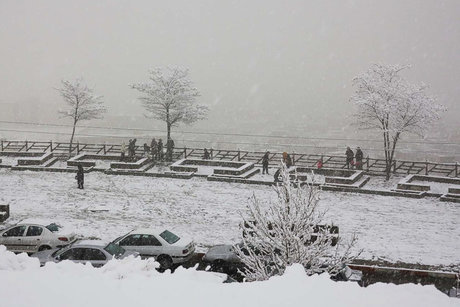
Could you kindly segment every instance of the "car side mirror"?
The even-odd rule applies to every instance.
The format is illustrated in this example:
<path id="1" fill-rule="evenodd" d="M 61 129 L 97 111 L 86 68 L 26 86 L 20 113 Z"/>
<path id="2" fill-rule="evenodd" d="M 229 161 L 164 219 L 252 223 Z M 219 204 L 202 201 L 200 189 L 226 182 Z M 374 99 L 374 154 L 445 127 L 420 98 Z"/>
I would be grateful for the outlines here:
<path id="1" fill-rule="evenodd" d="M 55 257 L 55 260 L 60 261 L 61 259 L 60 255 L 59 255 Z"/>
<path id="2" fill-rule="evenodd" d="M 7 233 L 6 232 L 2 234 L 3 237 L 7 237 Z"/>

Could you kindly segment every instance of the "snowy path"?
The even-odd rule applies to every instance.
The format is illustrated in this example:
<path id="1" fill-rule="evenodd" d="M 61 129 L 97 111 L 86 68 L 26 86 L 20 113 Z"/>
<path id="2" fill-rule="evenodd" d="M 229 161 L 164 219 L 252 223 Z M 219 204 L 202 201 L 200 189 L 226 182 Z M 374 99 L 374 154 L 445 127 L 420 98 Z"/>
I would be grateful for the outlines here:
<path id="1" fill-rule="evenodd" d="M 241 219 L 239 213 L 245 206 L 253 192 L 264 201 L 275 196 L 270 187 L 264 186 L 208 182 L 204 178 L 187 180 L 125 176 L 110 176 L 100 173 L 87 174 L 85 180 L 86 190 L 77 190 L 74 174 L 35 172 L 22 172 L 0 169 L 0 203 L 10 204 L 11 216 L 7 223 L 13 223 L 29 218 L 57 221 L 83 235 L 111 240 L 138 226 L 166 226 L 179 234 L 190 236 L 202 247 L 239 241 L 238 225 Z M 433 199 L 412 199 L 342 193 L 322 192 L 322 205 L 329 206 L 329 219 L 339 226 L 341 234 L 345 237 L 355 231 L 359 236 L 359 247 L 364 249 L 363 257 L 368 259 L 380 257 L 386 260 L 428 264 L 459 264 L 460 208 L 457 204 L 440 202 Z M 89 212 L 88 208 L 101 206 L 108 208 L 109 212 Z"/>

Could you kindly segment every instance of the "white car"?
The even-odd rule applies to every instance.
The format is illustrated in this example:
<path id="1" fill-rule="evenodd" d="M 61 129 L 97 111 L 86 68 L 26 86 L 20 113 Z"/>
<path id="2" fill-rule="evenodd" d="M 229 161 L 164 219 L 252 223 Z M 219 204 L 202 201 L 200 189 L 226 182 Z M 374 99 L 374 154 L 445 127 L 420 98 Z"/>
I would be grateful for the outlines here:
<path id="1" fill-rule="evenodd" d="M 138 252 L 143 257 L 154 257 L 160 264 L 161 268 L 165 269 L 170 268 L 175 264 L 179 264 L 187 262 L 193 257 L 195 249 L 195 244 L 192 239 L 182 238 L 163 228 L 161 229 L 136 229 L 123 236 L 116 239 L 113 243 L 117 244 L 128 251 Z"/>
<path id="2" fill-rule="evenodd" d="M 49 249 L 63 247 L 71 243 L 75 240 L 75 234 L 63 234 L 55 223 L 45 226 L 37 224 L 19 224 L 6 229 L 0 232 L 0 245 L 4 245 L 9 250 L 17 253 L 21 252 L 32 253 Z"/>

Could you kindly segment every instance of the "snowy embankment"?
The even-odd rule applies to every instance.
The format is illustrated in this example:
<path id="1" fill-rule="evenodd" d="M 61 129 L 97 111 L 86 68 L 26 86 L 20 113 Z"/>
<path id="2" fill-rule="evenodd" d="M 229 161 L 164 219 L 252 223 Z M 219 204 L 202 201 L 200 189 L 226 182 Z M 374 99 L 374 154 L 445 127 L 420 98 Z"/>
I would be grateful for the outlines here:
<path id="1" fill-rule="evenodd" d="M 252 306 L 320 306 L 325 307 L 332 306 L 355 307 L 382 306 L 429 307 L 458 306 L 458 299 L 450 298 L 436 290 L 434 286 L 377 284 L 362 289 L 356 283 L 346 282 L 334 282 L 325 274 L 318 276 L 307 277 L 300 265 L 291 266 L 283 276 L 276 277 L 264 282 L 224 284 L 221 274 L 178 268 L 174 274 L 166 273 L 161 274 L 155 270 L 156 264 L 153 260 L 142 260 L 130 257 L 123 260 L 112 260 L 104 267 L 97 269 L 89 265 L 76 264 L 69 261 L 64 261 L 58 264 L 50 263 L 40 269 L 38 259 L 29 257 L 25 254 L 16 255 L 5 250 L 4 246 L 0 246 L 0 306 L 44 306 L 48 307 L 57 306 L 153 306 Z"/>
<path id="2" fill-rule="evenodd" d="M 241 221 L 240 212 L 245 210 L 246 204 L 253 193 L 263 201 L 274 199 L 275 195 L 271 187 L 265 186 L 211 182 L 197 178 L 187 180 L 129 176 L 116 176 L 99 173 L 87 173 L 85 179 L 85 190 L 76 189 L 75 174 L 13 171 L 0 168 L 0 203 L 10 205 L 11 218 L 6 221 L 10 224 L 25 220 L 35 220 L 54 221 L 64 225 L 68 230 L 84 236 L 112 240 L 137 227 L 165 227 L 182 236 L 191 237 L 198 243 L 199 250 L 205 251 L 207 247 L 221 243 L 238 243 L 241 235 L 238 225 Z M 340 227 L 340 234 L 346 238 L 354 232 L 359 236 L 358 248 L 365 249 L 361 258 L 439 265 L 460 265 L 458 256 L 460 231 L 460 205 L 452 203 L 444 203 L 432 198 L 415 199 L 346 193 L 325 192 L 321 194 L 320 205 L 329 208 L 327 222 L 333 222 Z"/>

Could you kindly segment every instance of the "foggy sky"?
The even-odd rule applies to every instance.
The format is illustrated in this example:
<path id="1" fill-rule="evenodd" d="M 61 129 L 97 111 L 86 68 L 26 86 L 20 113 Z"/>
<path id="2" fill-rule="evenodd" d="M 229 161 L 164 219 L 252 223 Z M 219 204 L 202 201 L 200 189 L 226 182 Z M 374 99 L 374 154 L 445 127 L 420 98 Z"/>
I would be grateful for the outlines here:
<path id="1" fill-rule="evenodd" d="M 424 82 L 431 85 L 430 91 L 450 110 L 443 117 L 442 130 L 459 131 L 460 63 L 460 1 L 393 0 L 389 1 L 189 1 L 0 1 L 0 119 L 58 122 L 57 108 L 64 106 L 55 89 L 61 80 L 81 77 L 104 98 L 108 111 L 106 118 L 93 124 L 124 126 L 128 125 L 163 127 L 162 123 L 141 118 L 135 122 L 123 122 L 122 118 L 142 116 L 143 111 L 136 92 L 128 87 L 129 83 L 146 81 L 148 69 L 159 66 L 178 65 L 190 68 L 191 76 L 201 93 L 200 102 L 210 107 L 209 120 L 194 125 L 191 129 L 219 131 L 276 133 L 279 129 L 287 129 L 296 133 L 324 135 L 327 129 L 339 129 L 349 123 L 353 107 L 348 101 L 352 92 L 351 79 L 375 62 L 387 64 L 412 64 L 413 68 L 405 76 L 414 83 Z"/>

